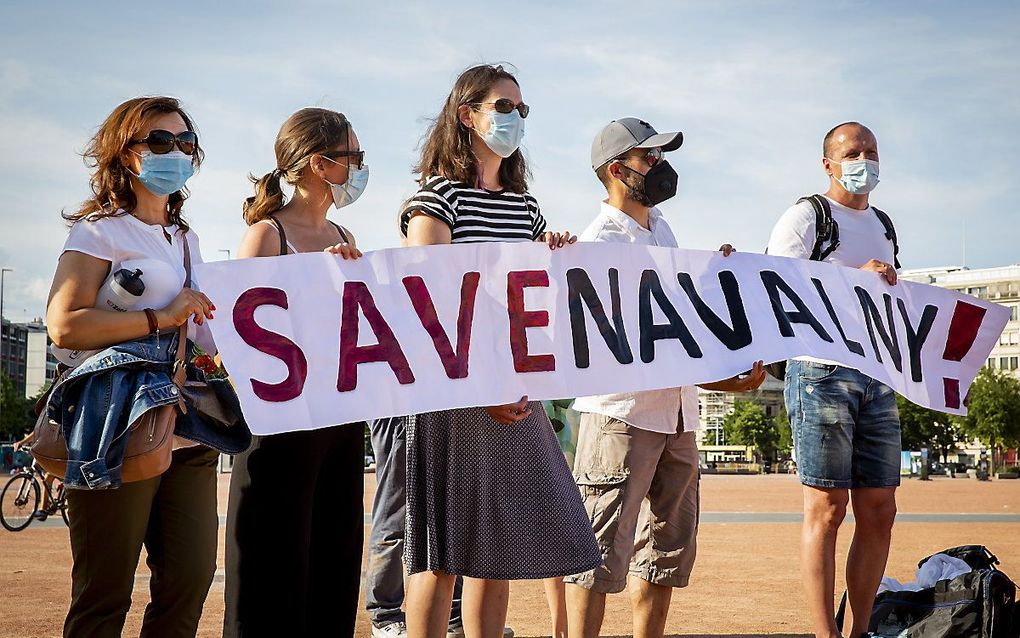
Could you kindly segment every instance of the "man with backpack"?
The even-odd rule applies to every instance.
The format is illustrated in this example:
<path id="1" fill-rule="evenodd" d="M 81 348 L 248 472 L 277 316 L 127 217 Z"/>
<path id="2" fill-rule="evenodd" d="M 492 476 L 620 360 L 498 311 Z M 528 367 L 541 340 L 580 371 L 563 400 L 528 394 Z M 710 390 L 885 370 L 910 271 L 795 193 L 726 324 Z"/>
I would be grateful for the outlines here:
<path id="1" fill-rule="evenodd" d="M 795 451 L 804 497 L 801 561 L 811 623 L 818 638 L 836 638 L 842 635 L 834 620 L 835 549 L 837 533 L 851 500 L 855 517 L 854 535 L 847 560 L 846 575 L 850 615 L 848 636 L 857 638 L 866 633 L 875 596 L 886 566 L 896 509 L 895 490 L 900 480 L 900 426 L 894 390 L 854 369 L 803 356 L 787 364 L 785 401 L 794 435 Z M 768 254 L 815 260 L 874 272 L 890 285 L 896 285 L 898 263 L 896 234 L 888 215 L 870 205 L 869 195 L 878 183 L 879 161 L 876 137 L 866 126 L 850 121 L 834 127 L 824 136 L 822 165 L 830 180 L 826 193 L 803 198 L 783 214 L 771 233 Z"/>

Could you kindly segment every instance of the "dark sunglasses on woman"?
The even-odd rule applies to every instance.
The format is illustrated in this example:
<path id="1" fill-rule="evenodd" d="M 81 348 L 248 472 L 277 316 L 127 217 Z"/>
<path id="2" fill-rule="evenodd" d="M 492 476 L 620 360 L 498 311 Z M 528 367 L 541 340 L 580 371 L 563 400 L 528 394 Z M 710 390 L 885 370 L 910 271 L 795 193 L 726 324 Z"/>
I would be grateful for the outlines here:
<path id="1" fill-rule="evenodd" d="M 168 153 L 176 146 L 180 151 L 187 155 L 193 155 L 198 146 L 197 134 L 192 131 L 185 131 L 176 135 L 167 130 L 153 129 L 148 133 L 146 137 L 138 140 L 132 141 L 129 145 L 146 144 L 152 153 L 160 155 Z"/>
<path id="2" fill-rule="evenodd" d="M 497 113 L 508 114 L 516 109 L 519 113 L 522 119 L 527 118 L 530 111 L 530 107 L 524 103 L 515 104 L 512 99 L 502 98 L 494 102 L 474 103 L 473 106 L 492 105 Z"/>
<path id="3" fill-rule="evenodd" d="M 355 150 L 351 151 L 338 151 L 323 153 L 322 156 L 327 159 L 333 161 L 342 157 L 353 158 L 348 160 L 348 164 L 358 169 L 362 168 L 364 163 L 365 154 L 365 150 Z"/>

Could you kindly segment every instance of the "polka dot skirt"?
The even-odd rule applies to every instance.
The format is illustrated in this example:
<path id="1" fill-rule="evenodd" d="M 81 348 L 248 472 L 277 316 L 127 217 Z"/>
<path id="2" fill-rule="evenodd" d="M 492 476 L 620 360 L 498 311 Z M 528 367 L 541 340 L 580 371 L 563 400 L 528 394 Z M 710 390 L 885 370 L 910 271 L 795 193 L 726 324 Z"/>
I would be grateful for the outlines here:
<path id="1" fill-rule="evenodd" d="M 405 563 L 410 574 L 435 570 L 470 577 L 502 580 L 547 578 L 585 572 L 601 564 L 601 555 L 578 491 L 541 402 L 533 402 L 529 419 L 506 426 L 493 420 L 482 407 L 433 412 L 410 417 L 407 434 L 407 530 L 405 544 Z"/>

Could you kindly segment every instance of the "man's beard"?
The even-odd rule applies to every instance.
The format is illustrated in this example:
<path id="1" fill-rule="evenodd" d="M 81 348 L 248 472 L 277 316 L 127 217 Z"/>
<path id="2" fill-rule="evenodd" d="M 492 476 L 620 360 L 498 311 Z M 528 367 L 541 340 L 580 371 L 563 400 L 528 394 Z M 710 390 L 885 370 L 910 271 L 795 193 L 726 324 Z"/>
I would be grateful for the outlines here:
<path id="1" fill-rule="evenodd" d="M 643 178 L 642 180 L 641 189 L 636 188 L 630 180 L 636 178 L 631 175 L 627 175 L 627 179 L 622 180 L 627 188 L 627 197 L 642 206 L 650 208 L 651 207 L 651 203 L 648 197 L 643 190 Z"/>

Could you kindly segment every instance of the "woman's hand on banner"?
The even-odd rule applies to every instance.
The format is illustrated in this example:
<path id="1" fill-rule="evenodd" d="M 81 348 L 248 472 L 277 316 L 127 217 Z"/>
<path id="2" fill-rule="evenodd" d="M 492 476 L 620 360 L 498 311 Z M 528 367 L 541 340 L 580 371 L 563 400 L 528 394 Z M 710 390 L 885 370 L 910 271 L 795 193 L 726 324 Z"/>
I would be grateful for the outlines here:
<path id="1" fill-rule="evenodd" d="M 573 244 L 577 241 L 577 237 L 568 231 L 560 232 L 554 232 L 550 231 L 544 233 L 537 241 L 541 241 L 547 244 L 551 250 Z"/>
<path id="2" fill-rule="evenodd" d="M 322 251 L 330 254 L 339 256 L 344 259 L 357 259 L 362 257 L 363 253 L 355 247 L 345 243 L 340 243 L 335 245 L 327 247 Z"/>
<path id="3" fill-rule="evenodd" d="M 496 406 L 485 407 L 485 409 L 492 419 L 502 424 L 509 425 L 521 421 L 530 417 L 532 413 L 527 396 L 523 396 L 520 401 L 514 403 Z"/>
<path id="4" fill-rule="evenodd" d="M 872 259 L 859 268 L 862 270 L 876 272 L 883 276 L 890 285 L 895 285 L 897 282 L 897 273 L 894 267 L 890 264 L 873 259 Z"/>

